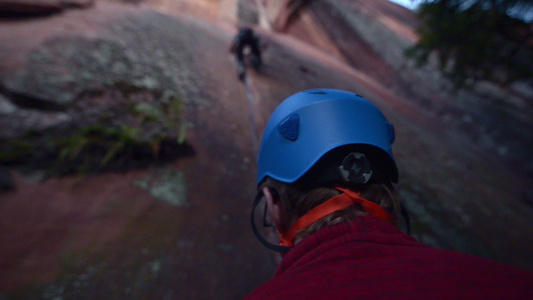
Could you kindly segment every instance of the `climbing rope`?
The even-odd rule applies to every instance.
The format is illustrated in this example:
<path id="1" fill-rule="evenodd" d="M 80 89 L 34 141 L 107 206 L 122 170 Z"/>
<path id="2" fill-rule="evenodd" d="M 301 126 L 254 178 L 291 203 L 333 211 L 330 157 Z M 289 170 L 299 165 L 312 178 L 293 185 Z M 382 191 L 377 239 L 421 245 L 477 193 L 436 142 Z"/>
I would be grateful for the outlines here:
<path id="1" fill-rule="evenodd" d="M 250 124 L 254 154 L 257 163 L 259 151 L 259 141 L 256 124 L 255 119 L 255 110 L 254 99 L 255 99 L 248 76 L 245 75 L 243 79 L 244 84 L 246 89 L 246 93 L 249 106 L 249 116 Z"/>

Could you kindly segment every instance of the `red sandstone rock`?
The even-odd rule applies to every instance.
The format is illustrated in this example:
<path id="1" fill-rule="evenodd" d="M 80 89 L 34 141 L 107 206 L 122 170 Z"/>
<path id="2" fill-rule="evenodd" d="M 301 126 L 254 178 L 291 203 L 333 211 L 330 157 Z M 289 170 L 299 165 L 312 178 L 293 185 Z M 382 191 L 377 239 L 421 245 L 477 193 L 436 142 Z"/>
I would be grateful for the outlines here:
<path id="1" fill-rule="evenodd" d="M 59 1 L 63 7 L 69 7 L 82 8 L 89 7 L 93 5 L 94 5 L 95 0 L 59 0 Z"/>
<path id="2" fill-rule="evenodd" d="M 0 2 L 0 13 L 7 15 L 42 15 L 58 13 L 67 8 L 75 7 L 79 8 L 88 7 L 94 4 L 94 0 L 4 0 Z"/>

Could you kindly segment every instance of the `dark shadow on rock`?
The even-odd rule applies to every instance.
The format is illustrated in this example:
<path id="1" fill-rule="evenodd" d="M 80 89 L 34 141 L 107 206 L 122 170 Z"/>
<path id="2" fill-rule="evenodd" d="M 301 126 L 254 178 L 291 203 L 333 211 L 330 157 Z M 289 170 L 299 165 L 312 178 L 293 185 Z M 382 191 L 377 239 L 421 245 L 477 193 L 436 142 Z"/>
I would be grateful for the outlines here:
<path id="1" fill-rule="evenodd" d="M 75 174 L 97 174 L 105 172 L 122 172 L 154 166 L 161 166 L 174 162 L 179 158 L 195 156 L 195 149 L 187 142 L 179 143 L 176 138 L 166 138 L 159 142 L 157 148 L 149 144 L 134 143 L 122 145 L 118 148 L 114 146 L 118 143 L 104 140 L 93 142 L 83 147 L 72 156 L 63 154 L 64 149 L 60 148 L 55 144 L 49 142 L 50 138 L 34 138 L 33 142 L 28 142 L 31 138 L 16 145 L 10 149 L 3 149 L 3 155 L 0 159 L 0 163 L 7 167 L 19 170 L 22 174 L 31 174 L 38 170 L 44 173 L 43 178 L 58 177 Z M 20 145 L 31 147 L 25 154 L 22 148 L 16 148 Z M 1 170 L 0 168 L 0 181 L 4 180 Z M 6 187 L 9 186 L 6 176 Z M 7 142 L 0 139 L 0 143 Z M 11 146 L 6 143 L 7 147 Z"/>
<path id="2" fill-rule="evenodd" d="M 22 93 L 12 92 L 5 89 L 0 83 L 0 95 L 1 95 L 8 99 L 14 104 L 21 107 L 40 110 L 41 111 L 64 111 L 67 107 L 48 100 L 44 99 L 41 97 L 34 96 L 29 93 Z"/>
<path id="3" fill-rule="evenodd" d="M 41 0 L 37 1 L 33 0 L 2 0 L 0 3 L 0 19 L 26 19 L 40 17 L 46 17 L 63 12 L 64 10 L 74 8 L 87 8 L 93 6 L 96 0 L 63 0 L 59 1 L 53 0 Z"/>
<path id="4" fill-rule="evenodd" d="M 61 12 L 63 10 L 53 11 L 42 11 L 28 12 L 8 11 L 2 10 L 4 11 L 0 11 L 0 20 L 25 20 L 41 18 L 46 18 L 54 15 Z"/>
<path id="5" fill-rule="evenodd" d="M 15 185 L 7 168 L 0 166 L 0 193 L 11 190 L 15 190 Z"/>
<path id="6" fill-rule="evenodd" d="M 106 165 L 94 170 L 88 170 L 89 173 L 94 172 L 96 173 L 108 171 L 120 172 L 129 170 L 146 168 L 152 165 L 156 165 L 160 166 L 174 162 L 179 158 L 188 157 L 193 157 L 195 154 L 195 150 L 190 144 L 186 143 L 179 144 L 175 140 L 167 139 L 161 142 L 158 154 L 155 154 L 149 147 L 138 145 L 131 145 L 127 147 L 112 160 L 107 163 Z M 65 171 L 75 173 L 78 168 L 72 168 L 66 165 Z M 103 159 L 104 153 L 100 152 L 101 154 L 95 157 L 96 161 L 99 158 Z M 87 149 L 87 154 L 92 153 L 98 153 L 92 149 Z M 82 164 L 87 162 L 80 161 Z"/>

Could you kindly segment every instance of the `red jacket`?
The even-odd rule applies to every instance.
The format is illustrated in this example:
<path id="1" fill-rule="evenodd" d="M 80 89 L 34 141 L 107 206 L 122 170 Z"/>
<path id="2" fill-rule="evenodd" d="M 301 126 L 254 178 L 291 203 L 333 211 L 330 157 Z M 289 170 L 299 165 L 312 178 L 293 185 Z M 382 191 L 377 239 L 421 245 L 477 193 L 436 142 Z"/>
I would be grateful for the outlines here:
<path id="1" fill-rule="evenodd" d="M 411 299 L 527 299 L 533 297 L 533 273 L 508 265 L 474 256 L 446 250 L 436 249 L 419 243 L 390 224 L 371 217 L 358 217 L 352 222 L 324 228 L 295 245 L 285 256 L 273 278 L 246 297 L 246 299 Z"/>

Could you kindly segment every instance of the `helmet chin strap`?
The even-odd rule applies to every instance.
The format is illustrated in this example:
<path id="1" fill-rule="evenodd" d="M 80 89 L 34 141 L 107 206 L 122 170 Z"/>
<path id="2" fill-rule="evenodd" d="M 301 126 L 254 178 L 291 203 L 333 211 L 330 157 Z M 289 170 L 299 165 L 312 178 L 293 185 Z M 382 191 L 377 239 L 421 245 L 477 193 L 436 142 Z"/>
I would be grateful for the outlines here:
<path id="1" fill-rule="evenodd" d="M 351 191 L 351 190 L 338 187 L 336 189 L 343 193 L 317 206 L 300 218 L 286 234 L 282 235 L 278 233 L 280 237 L 279 247 L 269 242 L 263 237 L 259 233 L 255 224 L 254 215 L 255 209 L 263 197 L 263 193 L 259 192 L 255 198 L 251 217 L 252 227 L 254 233 L 261 243 L 271 250 L 285 254 L 288 252 L 293 245 L 297 232 L 308 227 L 313 223 L 320 219 L 337 211 L 342 210 L 355 203 L 360 204 L 364 211 L 371 216 L 395 225 L 395 219 L 385 210 L 375 203 L 360 197 L 360 193 Z"/>
<path id="2" fill-rule="evenodd" d="M 258 205 L 263 197 L 265 196 L 261 190 L 256 196 L 253 204 L 253 208 L 251 214 L 251 225 L 254 233 L 256 237 L 263 245 L 269 249 L 279 253 L 286 254 L 290 249 L 291 248 L 281 245 L 275 245 L 266 240 L 259 232 L 256 225 L 255 220 L 255 210 Z"/>

